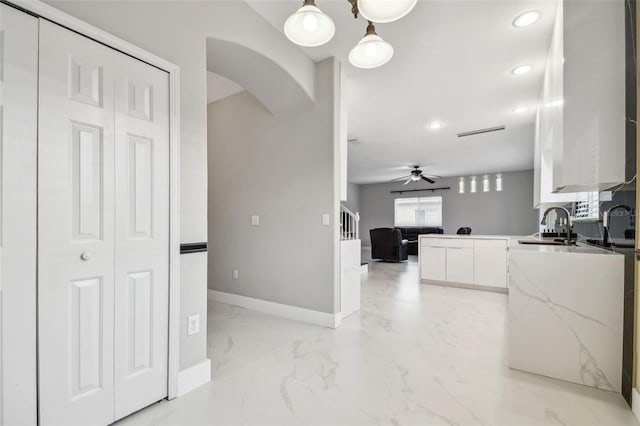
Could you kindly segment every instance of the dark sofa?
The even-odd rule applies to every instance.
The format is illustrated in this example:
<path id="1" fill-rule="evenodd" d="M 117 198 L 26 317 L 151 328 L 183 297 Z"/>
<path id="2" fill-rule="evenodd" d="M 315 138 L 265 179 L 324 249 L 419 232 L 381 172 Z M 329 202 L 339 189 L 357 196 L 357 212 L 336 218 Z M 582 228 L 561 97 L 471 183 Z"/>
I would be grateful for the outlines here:
<path id="1" fill-rule="evenodd" d="M 443 229 L 439 227 L 397 227 L 394 229 L 399 229 L 402 235 L 402 239 L 408 241 L 408 255 L 418 255 L 418 236 L 424 234 L 443 234 Z"/>

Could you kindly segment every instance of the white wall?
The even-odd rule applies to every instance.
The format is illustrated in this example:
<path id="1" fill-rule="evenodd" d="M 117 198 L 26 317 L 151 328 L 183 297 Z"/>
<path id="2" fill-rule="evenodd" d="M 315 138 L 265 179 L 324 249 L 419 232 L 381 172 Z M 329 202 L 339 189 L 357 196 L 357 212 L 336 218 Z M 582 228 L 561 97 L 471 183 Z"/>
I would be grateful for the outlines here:
<path id="1" fill-rule="evenodd" d="M 315 83 L 313 62 L 242 1 L 99 1 L 47 1 L 52 5 L 64 11 L 177 64 L 181 71 L 181 224 L 182 242 L 198 242 L 207 240 L 207 184 L 206 95 L 206 41 L 208 37 L 232 41 L 248 47 L 267 56 L 288 72 L 310 97 L 314 97 Z M 181 370 L 202 362 L 206 357 L 206 321 L 201 321 L 201 332 L 194 336 L 186 336 L 186 317 L 197 313 L 206 318 L 207 301 L 206 282 L 206 262 L 195 259 L 186 261 L 192 269 L 188 272 L 182 267 L 180 366 Z"/>
<path id="2" fill-rule="evenodd" d="M 445 233 L 455 233 L 459 227 L 467 226 L 472 228 L 474 234 L 529 235 L 538 231 L 538 210 L 532 208 L 533 186 L 533 171 L 503 173 L 503 192 L 494 192 L 495 184 L 494 175 L 490 175 L 491 179 L 491 192 L 482 193 L 481 174 L 478 178 L 478 193 L 469 193 L 469 178 L 466 179 L 466 193 L 458 194 L 458 177 L 438 179 L 435 184 L 419 183 L 414 188 L 443 187 L 450 186 L 450 190 L 430 192 L 422 192 L 398 194 L 390 194 L 391 190 L 413 189 L 413 183 L 403 187 L 402 182 L 360 185 L 360 234 L 364 245 L 370 245 L 369 230 L 378 227 L 394 227 L 394 199 L 398 198 L 435 195 L 443 197 L 443 225 Z"/>
<path id="3" fill-rule="evenodd" d="M 274 115 L 250 93 L 246 91 L 213 103 L 208 106 L 209 175 L 209 289 L 329 313 L 339 312 L 339 298 L 336 294 L 336 270 L 339 275 L 339 246 L 336 223 L 339 194 L 336 186 L 335 163 L 336 142 L 334 132 L 334 102 L 339 90 L 340 63 L 331 58 L 316 64 L 316 102 L 310 109 Z M 322 213 L 328 213 L 332 221 L 331 226 L 323 226 L 321 220 Z M 260 226 L 250 226 L 251 215 L 259 215 Z M 232 280 L 232 269 L 239 269 L 239 280 Z"/>

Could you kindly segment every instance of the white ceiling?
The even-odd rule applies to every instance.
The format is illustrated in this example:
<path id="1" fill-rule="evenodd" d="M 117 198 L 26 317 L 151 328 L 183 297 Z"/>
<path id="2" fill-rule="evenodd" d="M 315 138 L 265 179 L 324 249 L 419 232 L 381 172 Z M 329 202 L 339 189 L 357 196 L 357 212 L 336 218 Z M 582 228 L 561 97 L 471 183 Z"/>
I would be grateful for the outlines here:
<path id="1" fill-rule="evenodd" d="M 355 21 L 346 0 L 317 0 L 316 4 L 335 21 L 336 33 L 332 41 L 318 48 L 304 48 L 304 52 L 317 61 L 334 55 L 341 61 L 350 84 L 348 93 L 349 137 L 359 141 L 349 144 L 349 181 L 357 183 L 382 182 L 400 176 L 413 164 L 419 164 L 426 173 L 448 176 L 530 169 L 533 165 L 533 150 L 535 107 L 541 88 L 544 68 L 554 20 L 556 1 L 514 0 L 493 1 L 465 0 L 434 1 L 420 0 L 414 10 L 400 21 L 375 26 L 379 35 L 395 47 L 395 55 L 389 63 L 378 69 L 361 70 L 349 65 L 347 57 L 349 51 L 365 33 L 366 23 L 362 17 Z M 280 31 L 286 18 L 302 4 L 296 0 L 246 0 L 252 7 Z M 512 21 L 518 14 L 529 10 L 539 10 L 543 16 L 538 22 L 527 28 L 513 28 Z M 459 139 L 456 133 L 506 124 L 506 131 Z M 518 78 L 509 72 L 520 64 L 533 64 L 535 70 Z M 436 131 L 429 129 L 428 124 L 435 120 L 443 122 L 444 127 Z M 512 110 L 519 105 L 529 106 L 529 112 L 517 114 Z"/>
<path id="2" fill-rule="evenodd" d="M 218 74 L 208 71 L 207 74 L 207 102 L 208 104 L 222 99 L 242 91 L 245 89 L 236 83 Z"/>

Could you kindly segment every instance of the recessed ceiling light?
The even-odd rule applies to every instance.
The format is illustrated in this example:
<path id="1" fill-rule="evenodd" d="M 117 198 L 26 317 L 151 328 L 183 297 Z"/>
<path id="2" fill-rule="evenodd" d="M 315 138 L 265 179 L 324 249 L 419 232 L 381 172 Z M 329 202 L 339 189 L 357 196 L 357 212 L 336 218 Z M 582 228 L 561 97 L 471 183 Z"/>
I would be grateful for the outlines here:
<path id="1" fill-rule="evenodd" d="M 540 12 L 536 11 L 529 11 L 522 14 L 515 18 L 513 22 L 513 26 L 519 28 L 525 27 L 530 25 L 536 22 L 540 17 Z"/>
<path id="2" fill-rule="evenodd" d="M 439 129 L 443 127 L 443 123 L 437 121 L 433 121 L 429 126 L 430 129 L 435 130 Z"/>
<path id="3" fill-rule="evenodd" d="M 513 112 L 518 113 L 523 113 L 527 111 L 529 109 L 525 106 L 517 106 L 513 111 Z"/>
<path id="4" fill-rule="evenodd" d="M 528 64 L 526 65 L 522 65 L 515 68 L 510 72 L 515 75 L 523 75 L 529 72 L 533 69 L 533 66 Z"/>

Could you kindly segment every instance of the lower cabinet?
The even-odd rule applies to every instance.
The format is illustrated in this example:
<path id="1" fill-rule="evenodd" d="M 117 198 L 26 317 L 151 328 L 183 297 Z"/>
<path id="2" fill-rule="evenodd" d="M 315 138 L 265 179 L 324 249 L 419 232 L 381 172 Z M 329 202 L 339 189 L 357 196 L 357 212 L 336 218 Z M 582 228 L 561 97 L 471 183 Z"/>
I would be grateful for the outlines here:
<path id="1" fill-rule="evenodd" d="M 421 238 L 419 256 L 421 280 L 448 282 L 462 284 L 507 289 L 507 239 L 440 238 L 429 238 Z"/>
<path id="2" fill-rule="evenodd" d="M 436 242 L 434 245 L 424 245 L 420 247 L 420 259 L 421 279 L 436 280 L 442 281 L 446 279 L 446 248 L 442 245 L 438 246 Z"/>
<path id="3" fill-rule="evenodd" d="M 507 241 L 503 240 L 475 240 L 474 245 L 473 261 L 474 267 L 474 283 L 479 285 L 507 288 Z"/>
<path id="4" fill-rule="evenodd" d="M 446 281 L 468 284 L 474 284 L 474 256 L 473 241 L 464 241 L 472 243 L 470 247 L 460 247 L 456 245 L 447 247 L 446 255 Z"/>

